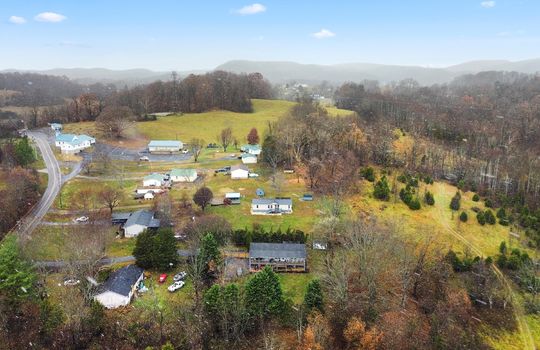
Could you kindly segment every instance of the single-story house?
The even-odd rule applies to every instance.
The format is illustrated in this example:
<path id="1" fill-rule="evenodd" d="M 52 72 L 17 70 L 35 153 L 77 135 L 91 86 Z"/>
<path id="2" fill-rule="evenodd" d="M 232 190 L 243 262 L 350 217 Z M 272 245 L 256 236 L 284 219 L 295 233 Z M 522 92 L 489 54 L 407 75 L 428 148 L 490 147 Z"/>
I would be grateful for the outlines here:
<path id="1" fill-rule="evenodd" d="M 251 243 L 249 251 L 249 265 L 250 271 L 255 272 L 267 266 L 271 266 L 274 271 L 279 272 L 306 272 L 307 268 L 307 256 L 305 244 L 295 243 Z"/>
<path id="2" fill-rule="evenodd" d="M 137 194 L 143 194 L 143 195 L 149 192 L 152 192 L 156 194 L 159 193 L 166 192 L 162 189 L 156 188 L 138 188 L 136 191 Z"/>
<path id="3" fill-rule="evenodd" d="M 147 200 L 153 200 L 155 197 L 155 195 L 153 191 L 148 191 L 148 192 L 144 194 L 144 199 Z"/>
<path id="4" fill-rule="evenodd" d="M 95 142 L 95 139 L 89 136 L 85 135 L 64 134 L 58 133 L 55 138 L 55 146 L 60 148 L 62 153 L 69 154 L 79 153 L 81 151 L 92 146 Z"/>
<path id="5" fill-rule="evenodd" d="M 260 145 L 256 144 L 254 145 L 249 144 L 245 145 L 242 145 L 241 147 L 241 151 L 247 153 L 254 155 L 260 155 L 262 150 L 261 149 Z"/>
<path id="6" fill-rule="evenodd" d="M 292 205 L 292 198 L 256 198 L 252 199 L 251 208 L 251 215 L 273 215 L 290 214 L 293 212 Z"/>
<path id="7" fill-rule="evenodd" d="M 114 213 L 112 216 L 112 223 L 117 225 L 121 225 L 126 238 L 135 237 L 147 229 L 158 229 L 160 226 L 160 220 L 154 218 L 154 212 L 146 210 L 139 210 L 129 213 Z"/>
<path id="8" fill-rule="evenodd" d="M 231 172 L 230 170 L 231 175 L 231 179 L 248 179 L 249 175 L 249 170 L 247 166 L 243 165 L 235 165 L 231 167 Z"/>
<path id="9" fill-rule="evenodd" d="M 98 292 L 94 295 L 94 299 L 108 309 L 118 308 L 119 307 L 128 305 L 131 301 L 137 287 L 144 277 L 144 273 L 143 269 L 135 265 L 128 265 L 111 273 L 108 279 L 103 284 L 98 287 Z"/>
<path id="10" fill-rule="evenodd" d="M 178 152 L 183 148 L 183 144 L 181 141 L 171 140 L 152 140 L 148 145 L 148 151 L 151 153 L 167 153 Z"/>
<path id="11" fill-rule="evenodd" d="M 152 174 L 145 176 L 143 180 L 143 186 L 146 187 L 160 187 L 164 185 L 167 177 L 163 174 L 156 173 L 152 173 Z"/>
<path id="12" fill-rule="evenodd" d="M 62 131 L 63 127 L 62 124 L 58 123 L 51 123 L 49 124 L 52 130 L 58 133 Z"/>
<path id="13" fill-rule="evenodd" d="M 247 153 L 243 153 L 241 156 L 242 163 L 245 164 L 256 164 L 257 162 L 257 156 L 253 154 Z"/>
<path id="14" fill-rule="evenodd" d="M 194 169 L 172 169 L 170 173 L 170 181 L 175 182 L 193 182 L 197 179 L 198 175 L 196 170 Z"/>
<path id="15" fill-rule="evenodd" d="M 241 194 L 239 193 L 231 192 L 225 194 L 225 199 L 226 199 L 230 200 L 231 204 L 240 204 Z"/>

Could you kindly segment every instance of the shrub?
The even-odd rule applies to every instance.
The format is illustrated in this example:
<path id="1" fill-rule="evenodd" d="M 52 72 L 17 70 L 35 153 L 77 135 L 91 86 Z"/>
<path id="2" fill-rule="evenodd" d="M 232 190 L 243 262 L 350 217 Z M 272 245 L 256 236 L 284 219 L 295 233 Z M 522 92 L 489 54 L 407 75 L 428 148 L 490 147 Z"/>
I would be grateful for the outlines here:
<path id="1" fill-rule="evenodd" d="M 362 169 L 360 173 L 363 178 L 370 182 L 374 182 L 375 180 L 375 176 L 374 169 L 371 167 L 367 167 L 363 169 Z"/>
<path id="2" fill-rule="evenodd" d="M 500 210 L 499 208 L 496 214 L 496 217 L 500 219 L 504 219 L 506 218 L 506 214 L 505 209 L 501 207 Z"/>
<path id="3" fill-rule="evenodd" d="M 478 223 L 483 226 L 484 225 L 486 224 L 486 220 L 484 214 L 484 212 L 478 212 L 476 216 Z"/>
<path id="4" fill-rule="evenodd" d="M 493 208 L 493 204 L 492 200 L 488 198 L 488 199 L 485 200 L 485 206 L 488 208 Z"/>
<path id="5" fill-rule="evenodd" d="M 419 200 L 417 198 L 413 198 L 408 204 L 409 209 L 413 210 L 417 210 L 421 209 L 421 205 Z"/>
<path id="6" fill-rule="evenodd" d="M 428 190 L 425 194 L 424 199 L 425 203 L 432 206 L 435 204 L 435 200 L 433 194 L 429 191 Z"/>
<path id="7" fill-rule="evenodd" d="M 462 211 L 459 217 L 460 221 L 465 222 L 469 221 L 468 220 L 468 216 L 466 212 L 464 211 Z"/>
<path id="8" fill-rule="evenodd" d="M 375 183 L 374 188 L 374 197 L 380 200 L 389 200 L 390 196 L 390 190 L 386 176 L 383 176 L 380 180 Z"/>
<path id="9" fill-rule="evenodd" d="M 484 214 L 485 222 L 491 225 L 495 225 L 496 223 L 496 219 L 492 211 L 488 209 L 487 209 Z"/>
<path id="10" fill-rule="evenodd" d="M 450 205 L 450 209 L 455 210 L 453 211 L 457 211 L 460 209 L 460 205 L 461 195 L 458 191 L 452 199 Z"/>
<path id="11" fill-rule="evenodd" d="M 509 220 L 505 218 L 504 219 L 500 219 L 499 222 L 500 225 L 504 226 L 508 226 L 509 224 Z"/>
<path id="12" fill-rule="evenodd" d="M 472 199 L 474 202 L 478 202 L 480 199 L 479 195 L 475 193 L 472 198 Z"/>

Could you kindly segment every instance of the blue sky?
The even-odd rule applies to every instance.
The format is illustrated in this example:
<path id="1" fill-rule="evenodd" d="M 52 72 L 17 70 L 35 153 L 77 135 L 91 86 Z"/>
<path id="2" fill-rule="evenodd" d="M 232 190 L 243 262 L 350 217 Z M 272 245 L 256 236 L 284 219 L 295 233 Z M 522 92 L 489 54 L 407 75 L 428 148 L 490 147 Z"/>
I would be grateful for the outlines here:
<path id="1" fill-rule="evenodd" d="M 434 66 L 443 66 L 479 59 L 499 59 L 520 60 L 540 57 L 540 0 L 386 0 L 326 1 L 308 0 L 258 1 L 114 0 L 71 1 L 67 0 L 0 0 L 0 69 L 43 69 L 59 67 L 103 67 L 116 69 L 145 68 L 162 71 L 177 70 L 208 69 L 232 59 L 295 61 L 305 63 L 328 64 L 355 62 Z"/>

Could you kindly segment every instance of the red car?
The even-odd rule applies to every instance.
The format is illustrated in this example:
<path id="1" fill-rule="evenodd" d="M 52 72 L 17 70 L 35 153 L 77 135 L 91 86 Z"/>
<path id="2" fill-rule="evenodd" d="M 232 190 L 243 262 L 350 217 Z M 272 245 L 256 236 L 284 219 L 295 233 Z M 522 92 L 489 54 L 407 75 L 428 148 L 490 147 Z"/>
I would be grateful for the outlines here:
<path id="1" fill-rule="evenodd" d="M 164 283 L 166 280 L 168 276 L 167 274 L 161 274 L 159 277 L 158 282 L 160 283 Z"/>

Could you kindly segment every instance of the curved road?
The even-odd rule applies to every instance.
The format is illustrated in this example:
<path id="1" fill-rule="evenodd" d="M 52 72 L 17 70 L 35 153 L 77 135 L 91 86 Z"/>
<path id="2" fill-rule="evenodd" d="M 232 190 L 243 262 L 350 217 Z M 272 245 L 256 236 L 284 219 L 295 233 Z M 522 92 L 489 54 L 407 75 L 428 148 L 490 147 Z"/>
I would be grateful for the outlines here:
<path id="1" fill-rule="evenodd" d="M 36 144 L 40 151 L 46 166 L 48 175 L 48 183 L 47 188 L 40 200 L 24 218 L 20 222 L 16 230 L 19 235 L 27 238 L 39 224 L 52 205 L 56 197 L 60 190 L 62 183 L 62 176 L 58 162 L 55 157 L 48 141 L 47 135 L 39 131 L 28 131 L 27 134 Z"/>

